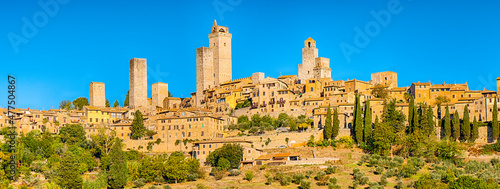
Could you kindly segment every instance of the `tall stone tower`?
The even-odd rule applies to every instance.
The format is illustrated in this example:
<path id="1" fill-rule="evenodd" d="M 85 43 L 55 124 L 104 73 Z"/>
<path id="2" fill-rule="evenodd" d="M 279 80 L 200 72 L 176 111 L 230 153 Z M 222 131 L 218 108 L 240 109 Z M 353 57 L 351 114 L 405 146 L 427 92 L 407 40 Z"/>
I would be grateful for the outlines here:
<path id="1" fill-rule="evenodd" d="M 215 77 L 213 59 L 213 52 L 212 48 L 204 47 L 202 47 L 197 49 L 197 56 L 196 60 L 197 60 L 196 68 L 197 79 L 196 104 L 197 106 L 201 105 L 201 101 L 204 100 L 203 91 L 210 88 L 215 86 Z"/>
<path id="2" fill-rule="evenodd" d="M 306 79 L 309 79 L 314 77 L 313 68 L 314 70 L 315 64 L 315 60 L 318 56 L 318 50 L 316 47 L 316 41 L 309 37 L 304 43 L 304 47 L 302 50 L 302 64 L 299 64 L 298 69 L 298 76 L 300 81 L 301 79 L 301 83 L 304 83 Z"/>
<path id="3" fill-rule="evenodd" d="M 498 77 L 497 80 L 497 94 L 500 94 L 500 77 Z"/>
<path id="4" fill-rule="evenodd" d="M 323 78 L 331 78 L 331 72 L 330 63 L 330 59 L 321 57 L 317 57 L 319 58 L 315 58 L 315 67 L 313 68 L 314 76 L 314 77 L 318 79 Z"/>
<path id="5" fill-rule="evenodd" d="M 129 62 L 129 106 L 135 108 L 141 107 L 146 107 L 148 103 L 147 100 L 147 60 L 142 58 L 132 58 Z"/>
<path id="6" fill-rule="evenodd" d="M 209 35 L 209 43 L 210 41 L 209 47 L 212 48 L 213 54 L 213 63 L 215 78 L 215 83 L 218 85 L 223 82 L 232 81 L 232 69 L 231 46 L 231 42 L 232 34 L 228 32 L 228 27 L 218 26 L 215 19 L 212 27 L 212 31 Z"/>
<path id="7" fill-rule="evenodd" d="M 152 86 L 152 105 L 155 107 L 159 106 L 160 107 L 164 108 L 163 105 L 163 101 L 167 96 L 168 98 L 168 85 L 167 83 L 159 82 L 158 83 L 154 83 Z"/>
<path id="8" fill-rule="evenodd" d="M 101 82 L 91 82 L 89 86 L 89 90 L 90 106 L 101 107 L 105 107 L 105 84 Z"/>

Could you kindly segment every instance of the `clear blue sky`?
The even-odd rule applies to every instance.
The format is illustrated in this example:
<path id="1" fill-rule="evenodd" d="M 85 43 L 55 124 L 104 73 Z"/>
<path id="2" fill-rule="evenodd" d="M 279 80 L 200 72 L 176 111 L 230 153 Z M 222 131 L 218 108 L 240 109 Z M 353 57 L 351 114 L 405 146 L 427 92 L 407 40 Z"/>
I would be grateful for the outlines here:
<path id="1" fill-rule="evenodd" d="M 398 73 L 399 86 L 408 86 L 417 81 L 439 83 L 461 83 L 468 82 L 472 90 L 487 89 L 496 90 L 496 79 L 500 74 L 500 0 L 466 1 L 402 0 L 389 21 L 377 31 L 372 22 L 376 20 L 370 12 L 388 11 L 391 0 L 370 1 L 352 0 L 306 1 L 302 0 L 270 1 L 239 0 L 177 1 L 158 0 L 140 1 L 136 0 L 104 1 L 61 0 L 58 11 L 44 12 L 38 1 L 26 0 L 22 1 L 2 1 L 0 8 L 0 48 L 2 64 L 0 86 L 0 106 L 5 107 L 7 103 L 7 75 L 12 74 L 17 77 L 17 94 L 18 108 L 56 109 L 62 100 L 73 100 L 80 96 L 88 97 L 89 83 L 93 81 L 106 83 L 106 97 L 113 103 L 117 98 L 122 106 L 128 87 L 128 60 L 134 57 L 148 58 L 148 96 L 151 96 L 151 84 L 159 81 L 168 83 L 170 90 L 175 97 L 189 97 L 196 88 L 196 48 L 208 45 L 208 34 L 215 18 L 219 25 L 228 26 L 233 36 L 232 42 L 233 78 L 249 77 L 253 72 L 265 72 L 266 76 L 276 77 L 280 75 L 297 74 L 297 66 L 301 61 L 301 50 L 304 41 L 310 36 L 317 41 L 319 56 L 330 58 L 333 79 L 351 79 L 370 80 L 370 73 L 382 71 L 394 71 Z M 357 52 L 346 58 L 340 44 L 348 44 L 356 47 L 356 26 L 363 31 L 368 24 L 370 30 L 369 43 L 358 41 Z M 27 18 L 37 31 L 29 30 L 22 18 Z M 16 36 L 17 46 L 11 43 L 12 36 Z"/>

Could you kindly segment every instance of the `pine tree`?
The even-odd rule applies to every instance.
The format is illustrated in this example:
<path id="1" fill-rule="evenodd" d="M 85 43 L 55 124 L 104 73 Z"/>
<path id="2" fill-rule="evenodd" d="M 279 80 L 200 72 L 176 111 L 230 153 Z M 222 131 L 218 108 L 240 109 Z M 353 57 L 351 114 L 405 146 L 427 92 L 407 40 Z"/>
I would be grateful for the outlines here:
<path id="1" fill-rule="evenodd" d="M 119 103 L 116 99 L 113 105 L 113 107 L 119 107 Z"/>
<path id="2" fill-rule="evenodd" d="M 325 125 L 323 131 L 323 136 L 325 140 L 331 139 L 332 137 L 332 121 L 331 108 L 329 104 L 327 111 L 325 122 Z"/>
<path id="3" fill-rule="evenodd" d="M 409 110 L 408 117 L 408 129 L 407 133 L 409 134 L 413 132 L 412 128 L 413 129 L 414 128 L 413 125 L 414 109 L 415 105 L 414 107 L 414 99 L 412 95 L 410 98 L 409 107 L 408 112 Z"/>
<path id="4" fill-rule="evenodd" d="M 356 141 L 358 144 L 363 142 L 363 124 L 362 115 L 361 117 L 362 112 L 360 102 L 360 98 L 358 94 L 356 94 L 355 106 L 354 109 L 355 109 L 354 116 L 354 123 L 355 137 Z"/>
<path id="5" fill-rule="evenodd" d="M 339 116 L 337 108 L 334 111 L 333 119 L 332 130 L 332 137 L 330 138 L 334 139 L 338 136 L 339 132 L 340 126 Z"/>
<path id="6" fill-rule="evenodd" d="M 126 97 L 124 103 L 124 105 L 122 106 L 127 107 L 129 106 L 129 91 L 127 91 Z"/>
<path id="7" fill-rule="evenodd" d="M 470 140 L 471 142 L 475 142 L 475 140 L 479 137 L 478 128 L 478 123 L 476 117 L 477 116 L 474 116 L 474 120 L 472 125 L 471 136 Z"/>
<path id="8" fill-rule="evenodd" d="M 495 97 L 494 102 L 494 104 L 492 114 L 492 136 L 494 141 L 496 141 L 498 138 L 500 133 L 499 130 L 500 129 L 498 123 L 498 113 L 497 100 Z"/>
<path id="9" fill-rule="evenodd" d="M 368 142 L 372 134 L 372 118 L 370 105 L 370 101 L 366 101 L 365 106 L 364 123 L 364 132 L 363 134 L 365 143 L 366 142 Z"/>
<path id="10" fill-rule="evenodd" d="M 464 107 L 463 124 L 461 128 L 461 132 L 463 139 L 463 141 L 468 141 L 471 135 L 471 129 L 469 113 L 468 106 L 466 106 Z"/>
<path id="11" fill-rule="evenodd" d="M 452 128 L 453 136 L 454 140 L 458 140 L 460 137 L 460 121 L 458 111 L 456 110 L 453 116 L 453 121 Z"/>
<path id="12" fill-rule="evenodd" d="M 450 138 L 451 136 L 452 131 L 451 130 L 451 122 L 450 117 L 449 108 L 447 105 L 446 110 L 446 111 L 444 119 L 444 125 L 443 123 L 445 132 L 445 138 Z"/>
<path id="13" fill-rule="evenodd" d="M 106 107 L 110 107 L 110 103 L 108 99 L 106 99 L 105 104 Z"/>
<path id="14" fill-rule="evenodd" d="M 111 150 L 110 155 L 110 165 L 108 173 L 108 187 L 111 188 L 123 188 L 127 183 L 128 176 L 128 172 L 126 158 L 125 154 L 122 150 L 122 147 L 121 140 L 117 138 L 114 143 Z"/>
<path id="15" fill-rule="evenodd" d="M 83 179 L 80 174 L 79 171 L 79 167 L 80 165 L 77 158 L 70 152 L 72 151 L 67 150 L 63 155 L 60 164 L 57 169 L 56 172 L 56 180 L 55 178 L 56 184 L 57 184 L 63 188 L 71 189 L 78 188 L 82 188 L 83 184 Z"/>
<path id="16" fill-rule="evenodd" d="M 138 110 L 135 112 L 135 116 L 133 120 L 133 124 L 131 130 L 131 138 L 134 139 L 138 139 L 144 136 L 145 130 L 146 130 L 144 126 L 142 113 Z"/>

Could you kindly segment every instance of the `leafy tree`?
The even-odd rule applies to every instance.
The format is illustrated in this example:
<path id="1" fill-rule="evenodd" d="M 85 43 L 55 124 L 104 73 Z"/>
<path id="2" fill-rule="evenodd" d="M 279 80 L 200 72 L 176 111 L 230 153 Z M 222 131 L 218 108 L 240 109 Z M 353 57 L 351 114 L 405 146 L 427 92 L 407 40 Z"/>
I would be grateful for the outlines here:
<path id="1" fill-rule="evenodd" d="M 498 139 L 500 133 L 499 128 L 500 130 L 498 123 L 498 113 L 497 100 L 495 97 L 494 102 L 494 104 L 492 114 L 492 136 L 495 141 Z"/>
<path id="2" fill-rule="evenodd" d="M 144 136 L 146 129 L 143 122 L 143 118 L 142 114 L 138 109 L 135 113 L 135 118 L 134 116 L 133 124 L 131 130 L 131 138 L 134 139 L 138 139 Z"/>
<path id="3" fill-rule="evenodd" d="M 453 133 L 453 137 L 456 141 L 457 140 L 460 138 L 460 121 L 459 117 L 458 110 L 456 110 L 453 116 L 453 125 L 452 129 Z"/>
<path id="4" fill-rule="evenodd" d="M 113 107 L 119 107 L 119 103 L 116 99 L 113 105 Z"/>
<path id="5" fill-rule="evenodd" d="M 295 119 L 294 118 L 290 118 L 289 120 L 290 124 L 290 129 L 291 131 L 295 131 L 298 130 L 298 126 Z"/>
<path id="6" fill-rule="evenodd" d="M 372 95 L 376 97 L 377 98 L 386 99 L 388 96 L 388 91 L 386 86 L 384 85 L 379 84 L 375 84 L 372 91 Z"/>
<path id="7" fill-rule="evenodd" d="M 110 107 L 110 103 L 108 99 L 106 99 L 105 103 L 105 107 Z"/>
<path id="8" fill-rule="evenodd" d="M 122 106 L 127 107 L 129 106 L 129 91 L 127 91 L 126 97 L 124 101 L 124 105 Z"/>
<path id="9" fill-rule="evenodd" d="M 233 168 L 237 168 L 239 165 L 243 157 L 243 149 L 241 145 L 237 144 L 224 144 L 222 147 L 217 149 L 212 152 L 211 151 L 207 157 L 206 162 L 214 167 L 216 167 L 218 164 L 221 158 L 223 158 L 229 161 L 230 163 L 230 167 Z"/>
<path id="10" fill-rule="evenodd" d="M 462 135 L 463 141 L 468 141 L 471 135 L 471 129 L 469 113 L 468 106 L 466 106 L 464 107 L 463 124 L 461 128 L 461 133 Z"/>
<path id="11" fill-rule="evenodd" d="M 110 152 L 116 140 L 115 139 L 115 133 L 117 133 L 113 130 L 109 130 L 105 127 L 100 127 L 102 128 L 99 128 L 97 133 L 90 136 L 95 146 L 93 149 L 94 156 L 101 158 L 101 157 L 109 155 Z"/>
<path id="12" fill-rule="evenodd" d="M 458 177 L 458 179 L 453 181 L 448 185 L 448 189 L 463 189 L 467 188 L 484 189 L 491 189 L 498 188 L 498 185 L 495 183 L 488 184 L 487 182 L 481 179 L 469 175 L 466 175 Z"/>
<path id="13" fill-rule="evenodd" d="M 238 124 L 241 123 L 248 123 L 249 121 L 248 116 L 246 115 L 242 115 L 238 117 Z"/>
<path id="14" fill-rule="evenodd" d="M 476 117 L 477 116 L 474 116 L 474 120 L 472 125 L 471 136 L 470 141 L 473 142 L 478 138 L 479 138 L 478 127 L 478 123 Z"/>
<path id="15" fill-rule="evenodd" d="M 254 114 L 251 118 L 251 122 L 252 124 L 250 125 L 254 126 L 259 127 L 261 123 L 261 118 L 259 114 Z"/>
<path id="16" fill-rule="evenodd" d="M 327 140 L 332 138 L 332 121 L 331 108 L 329 104 L 327 111 L 325 122 L 325 125 L 323 131 L 323 137 L 326 141 Z"/>
<path id="17" fill-rule="evenodd" d="M 72 102 L 74 106 L 77 110 L 82 110 L 83 106 L 88 106 L 89 104 L 89 102 L 87 98 L 85 97 L 80 97 L 76 99 Z"/>
<path id="18" fill-rule="evenodd" d="M 128 174 L 127 164 L 125 154 L 122 150 L 122 146 L 121 141 L 120 139 L 115 139 L 115 141 L 111 150 L 110 155 L 110 167 L 108 173 L 108 187 L 111 188 L 122 188 L 127 184 Z"/>
<path id="19" fill-rule="evenodd" d="M 290 125 L 290 121 L 289 123 L 290 117 L 289 118 L 288 114 L 284 113 L 280 113 L 277 120 L 276 121 L 276 125 L 279 127 L 289 127 Z"/>
<path id="20" fill-rule="evenodd" d="M 70 151 L 66 151 L 63 155 L 60 164 L 57 168 L 56 173 L 56 178 L 55 180 L 57 184 L 63 188 L 73 189 L 78 188 L 82 188 L 83 182 L 83 180 L 78 170 L 79 164 L 77 159 Z"/>
<path id="21" fill-rule="evenodd" d="M 173 97 L 173 96 L 169 90 L 168 93 L 168 97 Z"/>
<path id="22" fill-rule="evenodd" d="M 360 98 L 358 94 L 356 94 L 355 101 L 355 105 L 354 110 L 355 110 L 354 114 L 354 118 L 353 123 L 354 121 L 353 127 L 354 125 L 355 136 L 356 142 L 359 144 L 363 142 L 363 124 L 362 115 L 361 117 L 362 112 L 360 102 Z"/>
<path id="23" fill-rule="evenodd" d="M 451 122 L 449 110 L 448 104 L 446 107 L 446 111 L 444 119 L 444 125 L 443 123 L 445 132 L 445 138 L 450 138 L 452 133 L 451 124 Z"/>
<path id="24" fill-rule="evenodd" d="M 364 137 L 364 141 L 367 142 L 369 141 L 371 136 L 372 136 L 372 118 L 370 105 L 370 101 L 366 101 L 365 106 L 364 123 L 364 131 L 363 135 Z"/>
<path id="25" fill-rule="evenodd" d="M 231 167 L 231 165 L 229 161 L 229 160 L 226 159 L 222 157 L 222 158 L 219 159 L 217 165 L 217 167 L 227 170 Z"/>
<path id="26" fill-rule="evenodd" d="M 333 116 L 332 133 L 332 137 L 330 138 L 334 139 L 338 136 L 340 127 L 340 124 L 338 112 L 337 108 L 335 108 Z"/>
<path id="27" fill-rule="evenodd" d="M 66 125 L 60 129 L 60 135 L 59 133 L 62 142 L 65 143 L 67 143 L 71 145 L 79 143 L 85 140 L 86 139 L 85 134 L 86 136 L 86 132 L 84 130 L 82 125 L 78 124 L 68 124 Z"/>
<path id="28" fill-rule="evenodd" d="M 63 100 L 62 102 L 61 100 L 59 107 L 60 109 L 64 109 L 68 110 L 72 109 L 72 105 L 71 101 L 67 100 Z"/>

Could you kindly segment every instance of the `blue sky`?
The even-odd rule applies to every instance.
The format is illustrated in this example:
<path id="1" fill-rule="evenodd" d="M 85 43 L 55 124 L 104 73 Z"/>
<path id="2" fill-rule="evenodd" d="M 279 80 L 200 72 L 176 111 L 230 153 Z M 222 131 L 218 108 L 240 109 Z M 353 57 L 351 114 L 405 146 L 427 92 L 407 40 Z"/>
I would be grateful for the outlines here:
<path id="1" fill-rule="evenodd" d="M 112 102 L 117 99 L 122 106 L 128 87 L 128 60 L 135 57 L 148 59 L 148 96 L 151 96 L 151 84 L 159 81 L 168 83 L 170 92 L 177 97 L 189 97 L 196 88 L 196 48 L 208 45 L 208 34 L 215 18 L 219 25 L 227 26 L 233 35 L 232 44 L 233 78 L 249 77 L 253 72 L 264 72 L 267 76 L 276 77 L 280 75 L 297 74 L 297 66 L 301 61 L 301 50 L 307 37 L 311 37 L 317 41 L 319 56 L 330 58 L 333 79 L 351 79 L 370 80 L 370 73 L 384 71 L 398 72 L 399 86 L 409 86 L 412 82 L 455 83 L 468 82 L 471 90 L 486 89 L 496 90 L 496 78 L 500 76 L 500 10 L 500 1 L 491 0 L 473 1 L 391 0 L 370 1 L 351 0 L 309 1 L 299 0 L 277 1 L 235 0 L 181 1 L 153 0 L 147 1 L 131 0 L 109 1 L 55 0 L 2 1 L 0 8 L 0 49 L 2 60 L 0 73 L 5 79 L 0 82 L 0 89 L 7 90 L 6 75 L 11 74 L 17 78 L 17 94 L 18 108 L 56 109 L 62 100 L 73 100 L 80 96 L 88 97 L 89 83 L 93 81 L 106 83 L 106 97 Z M 7 92 L 0 92 L 0 106 L 5 107 L 7 103 Z M 383 22 L 378 22 L 372 14 L 373 10 L 376 14 L 389 13 L 390 19 L 381 16 Z M 51 5 L 47 12 L 40 4 L 50 4 L 56 2 L 58 9 Z M 363 41 L 356 29 L 360 29 L 368 39 Z M 343 52 L 349 45 L 353 54 L 347 55 Z"/>

